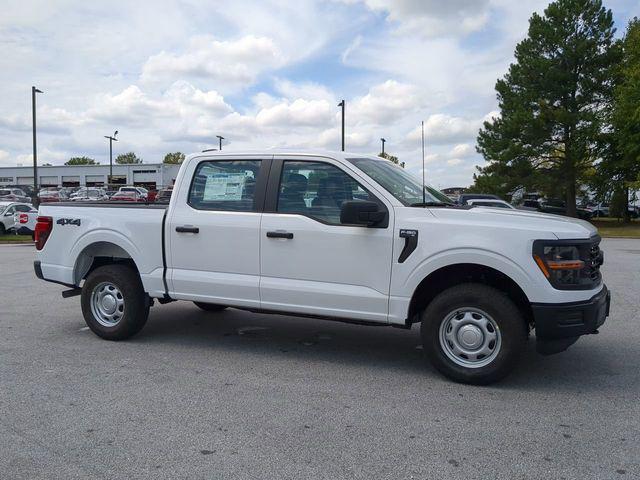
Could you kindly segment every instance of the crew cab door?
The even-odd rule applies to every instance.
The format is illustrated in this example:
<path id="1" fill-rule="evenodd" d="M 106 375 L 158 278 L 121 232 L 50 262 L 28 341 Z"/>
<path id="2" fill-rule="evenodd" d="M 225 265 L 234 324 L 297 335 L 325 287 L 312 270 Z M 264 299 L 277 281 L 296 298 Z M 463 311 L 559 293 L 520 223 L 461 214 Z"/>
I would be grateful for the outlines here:
<path id="1" fill-rule="evenodd" d="M 274 157 L 270 175 L 260 235 L 261 253 L 261 278 L 260 282 L 261 304 L 263 309 L 383 322 L 387 322 L 392 249 L 393 209 L 378 196 L 364 178 L 332 159 L 321 157 L 283 157 Z M 341 203 L 349 200 L 367 200 L 379 203 L 379 208 L 388 211 L 385 226 L 375 228 L 340 224 Z"/>
<path id="2" fill-rule="evenodd" d="M 168 286 L 172 298 L 235 306 L 260 308 L 259 286 L 260 266 L 260 223 L 267 177 L 272 156 L 226 157 L 216 156 L 190 162 L 172 201 L 172 211 L 166 221 L 165 234 L 168 241 Z"/>

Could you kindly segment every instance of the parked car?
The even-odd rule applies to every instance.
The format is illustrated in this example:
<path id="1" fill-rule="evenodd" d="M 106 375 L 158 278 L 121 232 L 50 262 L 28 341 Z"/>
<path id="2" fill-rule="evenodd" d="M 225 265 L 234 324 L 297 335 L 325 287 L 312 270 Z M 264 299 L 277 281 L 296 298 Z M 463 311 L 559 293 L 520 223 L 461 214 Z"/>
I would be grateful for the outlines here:
<path id="1" fill-rule="evenodd" d="M 15 230 L 16 224 L 14 217 L 15 212 L 30 212 L 34 210 L 32 204 L 14 202 L 0 201 L 0 235 L 2 235 Z"/>
<path id="2" fill-rule="evenodd" d="M 26 212 L 22 211 L 14 213 L 14 229 L 17 235 L 29 235 L 34 236 L 35 228 L 37 221 L 38 214 L 38 210 L 34 209 Z"/>
<path id="3" fill-rule="evenodd" d="M 34 190 L 32 185 L 24 184 L 16 184 L 14 185 L 6 185 L 0 188 L 4 188 L 21 190 L 25 196 L 29 198 L 31 202 L 31 199 L 34 195 Z"/>
<path id="4" fill-rule="evenodd" d="M 459 195 L 457 203 L 461 205 L 467 204 L 469 200 L 476 199 L 476 200 L 483 199 L 487 199 L 502 200 L 498 196 L 491 194 L 482 194 L 468 193 L 464 193 Z"/>
<path id="5" fill-rule="evenodd" d="M 146 198 L 144 197 L 138 192 L 134 190 L 132 191 L 127 190 L 123 191 L 122 190 L 117 192 L 108 199 L 114 201 L 139 202 L 146 202 Z"/>
<path id="6" fill-rule="evenodd" d="M 472 199 L 467 201 L 467 204 L 470 205 L 481 207 L 503 208 L 508 209 L 514 209 L 516 208 L 504 200 L 487 198 L 488 199 Z"/>
<path id="7" fill-rule="evenodd" d="M 185 300 L 210 313 L 232 307 L 267 313 L 309 316 L 368 325 L 389 325 L 408 329 L 420 322 L 423 350 L 438 370 L 455 381 L 477 384 L 495 382 L 510 372 L 526 346 L 529 330 L 534 329 L 537 350 L 544 355 L 563 351 L 585 334 L 597 333 L 609 313 L 610 295 L 599 270 L 603 261 L 597 229 L 589 223 L 570 218 L 521 211 L 463 207 L 453 204 L 446 196 L 385 159 L 357 154 L 322 152 L 301 153 L 269 151 L 258 153 L 202 153 L 190 156 L 181 165 L 169 205 L 132 203 L 128 208 L 121 205 L 43 204 L 36 228 L 36 277 L 69 286 L 63 296 L 81 295 L 82 312 L 89 329 L 106 340 L 124 340 L 143 329 L 151 304 Z M 564 367 L 569 371 L 583 368 L 570 359 Z"/>
<path id="8" fill-rule="evenodd" d="M 7 201 L 16 202 L 31 203 L 31 198 L 28 197 L 22 189 L 12 188 L 0 188 L 0 201 Z"/>
<path id="9" fill-rule="evenodd" d="M 103 189 L 88 188 L 75 193 L 70 199 L 71 201 L 76 202 L 91 202 L 108 200 L 109 198 Z"/>
<path id="10" fill-rule="evenodd" d="M 609 208 L 610 208 L 608 204 L 600 203 L 595 205 L 586 207 L 586 209 L 590 211 L 593 217 L 608 217 L 609 215 Z"/>
<path id="11" fill-rule="evenodd" d="M 147 197 L 147 201 L 150 202 L 155 202 L 157 198 L 158 191 L 156 190 L 148 190 Z"/>
<path id="12" fill-rule="evenodd" d="M 167 203 L 170 201 L 173 189 L 171 186 L 166 188 L 159 190 L 157 195 L 155 201 L 159 203 Z"/>
<path id="13" fill-rule="evenodd" d="M 549 213 L 561 215 L 567 215 L 567 211 L 566 204 L 564 201 L 556 199 L 548 199 L 540 202 L 540 206 L 539 211 L 545 213 Z M 586 220 L 590 219 L 592 216 L 592 212 L 584 208 L 576 207 L 576 211 L 578 218 Z"/>
<path id="14" fill-rule="evenodd" d="M 545 213 L 567 216 L 567 210 L 565 201 L 554 199 L 539 199 L 537 200 L 529 199 L 524 201 L 518 208 L 524 210 L 533 210 Z M 585 208 L 576 207 L 576 211 L 577 217 L 584 220 L 589 220 L 592 216 L 592 212 Z"/>
<path id="15" fill-rule="evenodd" d="M 119 192 L 133 192 L 137 193 L 138 196 L 144 198 L 145 200 L 148 196 L 148 190 L 142 187 L 138 187 L 124 186 L 125 187 L 120 187 Z"/>
<path id="16" fill-rule="evenodd" d="M 44 190 L 41 190 L 38 194 L 39 199 L 41 203 L 48 202 L 57 202 L 64 201 L 65 198 L 58 189 L 48 189 Z"/>

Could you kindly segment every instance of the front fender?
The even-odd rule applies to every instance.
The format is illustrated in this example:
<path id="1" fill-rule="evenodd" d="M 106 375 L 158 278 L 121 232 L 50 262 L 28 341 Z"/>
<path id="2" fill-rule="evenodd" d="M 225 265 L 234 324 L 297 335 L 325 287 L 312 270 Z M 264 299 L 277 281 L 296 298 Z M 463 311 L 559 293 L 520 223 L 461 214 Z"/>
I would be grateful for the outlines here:
<path id="1" fill-rule="evenodd" d="M 444 267 L 459 264 L 474 264 L 492 268 L 504 274 L 513 280 L 522 290 L 529 299 L 536 297 L 535 291 L 539 286 L 540 279 L 531 274 L 538 273 L 538 268 L 525 269 L 525 265 L 521 265 L 509 258 L 497 252 L 475 248 L 459 248 L 439 252 L 425 259 L 416 265 L 406 278 L 404 285 L 400 288 L 405 292 L 413 292 L 423 280 L 432 273 Z"/>

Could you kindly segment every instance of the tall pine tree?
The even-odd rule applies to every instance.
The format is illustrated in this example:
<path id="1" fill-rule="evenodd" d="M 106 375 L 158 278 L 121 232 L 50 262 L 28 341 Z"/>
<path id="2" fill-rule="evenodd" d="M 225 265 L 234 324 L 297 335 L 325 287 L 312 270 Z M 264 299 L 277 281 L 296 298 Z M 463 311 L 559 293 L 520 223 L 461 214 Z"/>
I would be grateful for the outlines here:
<path id="1" fill-rule="evenodd" d="M 516 46 L 515 63 L 511 64 L 505 77 L 497 81 L 496 88 L 500 111 L 500 117 L 485 123 L 478 136 L 478 150 L 490 164 L 481 170 L 480 176 L 498 174 L 505 176 L 512 186 L 525 186 L 565 197 L 568 215 L 576 216 L 576 196 L 577 184 L 582 181 L 598 157 L 600 135 L 607 122 L 606 108 L 612 97 L 613 68 L 620 58 L 613 39 L 615 31 L 611 11 L 603 7 L 601 0 L 558 0 L 549 5 L 541 16 L 534 12 L 530 20 L 527 37 Z M 529 172 L 525 180 L 516 177 L 523 172 Z"/>
<path id="2" fill-rule="evenodd" d="M 608 189 L 618 193 L 624 201 L 620 209 L 625 221 L 630 221 L 628 207 L 629 189 L 640 189 L 640 20 L 636 18 L 630 21 L 624 37 L 621 43 L 623 56 L 616 79 L 613 103 L 611 111 L 611 130 L 606 133 L 609 145 L 598 168 L 602 184 Z"/>

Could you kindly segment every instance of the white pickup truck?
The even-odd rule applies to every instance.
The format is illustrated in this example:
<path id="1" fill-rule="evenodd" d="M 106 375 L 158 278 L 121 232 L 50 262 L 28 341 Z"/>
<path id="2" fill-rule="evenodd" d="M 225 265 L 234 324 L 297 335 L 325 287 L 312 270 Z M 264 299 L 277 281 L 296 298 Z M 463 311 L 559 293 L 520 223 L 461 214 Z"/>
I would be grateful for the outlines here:
<path id="1" fill-rule="evenodd" d="M 523 350 L 530 330 L 535 329 L 537 350 L 544 355 L 563 351 L 582 335 L 596 333 L 609 313 L 610 295 L 599 274 L 603 258 L 596 229 L 585 221 L 534 212 L 453 205 L 445 195 L 421 183 L 402 169 L 381 158 L 341 152 L 270 152 L 192 154 L 182 163 L 169 205 L 100 203 L 42 204 L 36 228 L 37 258 L 34 265 L 37 277 L 71 287 L 62 296 L 81 294 L 82 313 L 90 329 L 107 340 L 121 340 L 138 333 L 144 325 L 155 298 L 160 303 L 184 299 L 209 312 L 231 307 L 254 311 L 331 319 L 368 325 L 383 324 L 407 329 L 420 322 L 424 352 L 441 373 L 456 381 L 479 384 L 497 381 L 512 369 Z"/>

